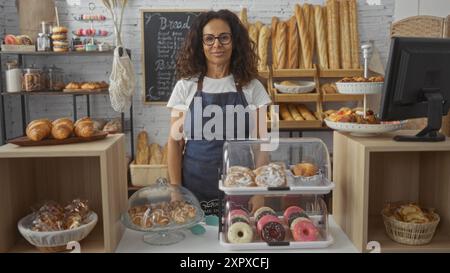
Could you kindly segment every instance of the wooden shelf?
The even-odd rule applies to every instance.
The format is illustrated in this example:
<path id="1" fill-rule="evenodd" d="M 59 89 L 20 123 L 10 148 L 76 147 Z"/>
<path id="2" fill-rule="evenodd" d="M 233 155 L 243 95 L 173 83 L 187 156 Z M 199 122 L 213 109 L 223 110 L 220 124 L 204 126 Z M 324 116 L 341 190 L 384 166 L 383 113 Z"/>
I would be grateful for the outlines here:
<path id="1" fill-rule="evenodd" d="M 103 51 L 83 52 L 72 51 L 66 52 L 40 52 L 34 51 L 30 52 L 12 51 L 0 51 L 0 54 L 5 55 L 9 55 L 7 54 L 14 55 L 23 55 L 44 56 L 65 56 L 69 55 L 82 56 L 103 55 L 112 55 L 114 51 L 110 50 L 111 51 Z"/>
<path id="2" fill-rule="evenodd" d="M 280 120 L 279 123 L 279 129 L 305 129 L 322 128 L 322 126 L 323 122 L 319 120 L 311 121 L 286 121 Z M 267 127 L 271 129 L 271 121 L 267 121 Z"/>
<path id="3" fill-rule="evenodd" d="M 357 95 L 341 94 L 337 93 L 335 94 L 322 94 L 322 101 L 325 102 L 336 102 L 355 101 L 359 101 L 364 99 L 364 95 Z"/>
<path id="4" fill-rule="evenodd" d="M 273 74 L 272 76 L 276 78 L 279 77 L 287 78 L 308 77 L 315 77 L 316 75 L 316 69 L 280 69 L 278 70 L 273 70 Z M 259 76 L 263 78 L 268 78 L 269 76 L 269 71 L 259 71 Z"/>
<path id="5" fill-rule="evenodd" d="M 326 78 L 336 78 L 345 77 L 362 76 L 363 74 L 363 69 L 345 69 L 333 70 L 329 69 L 323 70 L 319 69 L 319 77 Z"/>
<path id="6" fill-rule="evenodd" d="M 275 89 L 272 89 L 274 94 L 274 102 L 278 103 L 281 102 L 290 102 L 294 103 L 307 102 L 316 102 L 320 99 L 320 94 L 316 92 L 300 94 L 288 94 L 282 93 Z"/>
<path id="7" fill-rule="evenodd" d="M 105 95 L 109 94 L 109 91 L 88 91 L 72 92 L 52 91 L 35 91 L 31 92 L 23 91 L 21 92 L 15 92 L 11 93 L 5 92 L 0 93 L 3 96 L 16 96 L 20 95 L 37 96 L 55 96 L 74 95 Z"/>

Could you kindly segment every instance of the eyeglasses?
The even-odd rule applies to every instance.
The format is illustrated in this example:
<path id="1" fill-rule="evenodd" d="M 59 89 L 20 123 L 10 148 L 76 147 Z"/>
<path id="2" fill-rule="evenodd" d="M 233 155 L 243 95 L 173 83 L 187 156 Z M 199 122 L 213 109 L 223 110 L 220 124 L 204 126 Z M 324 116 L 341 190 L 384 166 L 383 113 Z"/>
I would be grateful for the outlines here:
<path id="1" fill-rule="evenodd" d="M 208 46 L 210 46 L 214 45 L 216 39 L 218 39 L 221 45 L 227 45 L 231 43 L 232 39 L 232 34 L 230 33 L 222 33 L 218 36 L 215 36 L 211 34 L 207 34 L 203 35 L 203 43 Z"/>

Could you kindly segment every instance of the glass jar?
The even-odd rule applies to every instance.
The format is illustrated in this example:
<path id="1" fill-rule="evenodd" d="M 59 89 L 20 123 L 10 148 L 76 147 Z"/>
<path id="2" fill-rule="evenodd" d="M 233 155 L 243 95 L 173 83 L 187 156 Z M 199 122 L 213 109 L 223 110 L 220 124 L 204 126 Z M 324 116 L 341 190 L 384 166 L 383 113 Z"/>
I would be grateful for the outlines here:
<path id="1" fill-rule="evenodd" d="M 29 92 L 36 91 L 40 91 L 44 89 L 43 86 L 44 81 L 42 80 L 43 75 L 42 70 L 39 69 L 29 68 L 25 70 L 25 71 L 23 79 L 23 84 L 24 90 Z"/>
<path id="2" fill-rule="evenodd" d="M 40 33 L 38 34 L 37 43 L 37 51 L 42 52 L 51 51 L 51 41 L 49 35 L 44 33 Z"/>
<path id="3" fill-rule="evenodd" d="M 65 86 L 64 77 L 64 71 L 61 69 L 53 65 L 53 66 L 48 69 L 48 89 L 51 91 L 61 91 L 63 90 Z"/>
<path id="4" fill-rule="evenodd" d="M 22 71 L 18 66 L 17 62 L 9 62 L 8 64 L 7 62 L 6 79 L 6 91 L 10 93 L 15 92 L 20 92 L 22 89 L 21 82 L 22 84 Z"/>

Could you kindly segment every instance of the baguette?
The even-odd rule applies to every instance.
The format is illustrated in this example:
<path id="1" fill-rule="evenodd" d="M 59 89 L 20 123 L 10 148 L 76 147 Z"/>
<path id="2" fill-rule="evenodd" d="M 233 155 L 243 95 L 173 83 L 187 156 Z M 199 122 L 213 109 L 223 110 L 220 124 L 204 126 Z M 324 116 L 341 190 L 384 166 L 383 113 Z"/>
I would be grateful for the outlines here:
<path id="1" fill-rule="evenodd" d="M 288 104 L 288 109 L 290 113 L 294 120 L 299 121 L 303 121 L 304 119 L 298 111 L 294 104 Z"/>
<path id="2" fill-rule="evenodd" d="M 257 27 L 253 24 L 249 24 L 248 29 L 249 36 L 251 40 L 254 44 L 254 49 L 256 52 L 257 55 L 258 51 L 257 53 L 258 45 L 258 31 Z"/>
<path id="3" fill-rule="evenodd" d="M 339 4 L 340 18 L 340 22 L 341 44 L 341 64 L 343 69 L 351 69 L 352 65 L 351 54 L 350 28 L 349 15 L 349 8 L 347 0 L 340 0 Z"/>
<path id="4" fill-rule="evenodd" d="M 310 38 L 308 34 L 309 30 L 308 29 L 307 21 L 300 6 L 301 5 L 296 4 L 295 7 L 295 15 L 296 17 L 300 40 L 302 51 L 302 63 L 304 68 L 312 68 L 312 52 L 311 47 Z"/>
<path id="5" fill-rule="evenodd" d="M 137 151 L 136 158 L 136 164 L 139 165 L 147 165 L 149 164 L 150 152 L 149 146 L 145 146 Z"/>
<path id="6" fill-rule="evenodd" d="M 267 26 L 263 26 L 260 31 L 259 34 L 258 46 L 259 64 L 259 71 L 265 71 L 267 70 L 268 60 L 268 47 L 271 34 L 271 29 Z"/>
<path id="7" fill-rule="evenodd" d="M 288 121 L 292 121 L 294 120 L 288 109 L 288 107 L 284 104 L 280 104 L 280 114 L 281 120 Z"/>
<path id="8" fill-rule="evenodd" d="M 349 15 L 350 29 L 351 51 L 352 68 L 357 70 L 360 66 L 360 42 L 358 30 L 357 6 L 357 4 L 356 0 L 349 0 Z"/>
<path id="9" fill-rule="evenodd" d="M 287 66 L 287 24 L 284 22 L 279 22 L 277 28 L 277 32 L 276 43 L 277 53 L 276 57 L 277 61 L 278 69 L 285 69 Z"/>
<path id="10" fill-rule="evenodd" d="M 163 149 L 163 155 L 161 164 L 166 165 L 168 164 L 168 143 L 166 143 Z"/>
<path id="11" fill-rule="evenodd" d="M 256 21 L 254 25 L 255 25 L 258 31 L 258 34 L 259 32 L 264 25 L 263 24 L 261 21 Z"/>
<path id="12" fill-rule="evenodd" d="M 158 165 L 162 163 L 163 156 L 160 145 L 154 143 L 149 146 L 150 154 L 150 159 L 149 164 L 152 165 Z"/>
<path id="13" fill-rule="evenodd" d="M 314 7 L 315 23 L 315 27 L 317 47 L 317 53 L 319 64 L 322 69 L 328 69 L 329 67 L 328 59 L 327 36 L 326 30 L 327 30 L 326 22 L 324 14 L 324 9 L 319 5 L 315 5 Z"/>
<path id="14" fill-rule="evenodd" d="M 316 120 L 315 116 L 314 116 L 306 106 L 302 104 L 297 105 L 297 107 L 298 112 L 302 115 L 302 116 L 305 120 L 310 121 Z"/>
<path id="15" fill-rule="evenodd" d="M 288 44 L 288 68 L 293 69 L 299 68 L 299 39 L 297 25 L 295 16 L 292 16 L 289 22 L 288 35 L 289 39 Z"/>
<path id="16" fill-rule="evenodd" d="M 339 6 L 337 0 L 329 0 L 327 3 L 328 30 L 329 40 L 329 63 L 331 69 L 341 69 L 340 62 L 340 41 L 339 14 Z"/>
<path id="17" fill-rule="evenodd" d="M 247 10 L 246 8 L 242 8 L 239 14 L 239 18 L 242 24 L 248 29 L 248 25 L 249 25 L 248 21 Z"/>
<path id="18" fill-rule="evenodd" d="M 312 57 L 314 56 L 315 46 L 315 36 L 314 17 L 314 12 L 311 4 L 304 4 L 302 8 L 303 9 L 303 13 L 307 24 L 308 35 L 311 51 Z"/>
<path id="19" fill-rule="evenodd" d="M 271 53 L 272 59 L 272 65 L 274 69 L 277 69 L 278 67 L 276 60 L 277 52 L 276 45 L 275 47 L 276 43 L 277 26 L 279 21 L 277 17 L 272 17 L 271 28 L 271 47 L 272 55 Z"/>

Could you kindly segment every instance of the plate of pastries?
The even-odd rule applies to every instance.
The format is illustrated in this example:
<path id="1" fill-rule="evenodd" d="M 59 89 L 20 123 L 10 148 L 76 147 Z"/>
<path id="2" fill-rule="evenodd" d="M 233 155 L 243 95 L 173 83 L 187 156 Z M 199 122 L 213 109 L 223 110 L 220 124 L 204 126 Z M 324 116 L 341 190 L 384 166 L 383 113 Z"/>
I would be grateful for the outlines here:
<path id="1" fill-rule="evenodd" d="M 382 91 L 384 83 L 384 78 L 381 76 L 375 76 L 367 78 L 363 77 L 347 77 L 342 79 L 336 83 L 337 91 L 343 94 L 380 94 Z"/>
<path id="2" fill-rule="evenodd" d="M 283 81 L 279 83 L 274 83 L 275 88 L 280 92 L 283 93 L 295 93 L 293 94 L 307 93 L 312 92 L 315 88 L 315 83 L 311 81 Z"/>
<path id="3" fill-rule="evenodd" d="M 62 118 L 52 121 L 48 119 L 38 119 L 29 123 L 26 128 L 26 136 L 17 138 L 7 142 L 21 146 L 36 146 L 57 145 L 84 142 L 88 142 L 103 139 L 109 134 L 103 131 L 99 131 L 95 129 L 94 122 L 88 117 L 84 117 L 75 122 L 68 118 Z"/>
<path id="4" fill-rule="evenodd" d="M 104 81 L 100 81 L 102 82 L 71 82 L 65 86 L 64 90 L 62 91 L 67 92 L 72 92 L 93 91 L 105 91 L 109 89 L 109 84 Z"/>
<path id="5" fill-rule="evenodd" d="M 378 134 L 399 130 L 405 125 L 407 121 L 401 121 L 383 122 L 376 116 L 372 110 L 367 110 L 365 116 L 362 108 L 351 109 L 347 107 L 343 107 L 337 111 L 325 111 L 326 118 L 324 120 L 327 126 L 330 128 L 338 131 L 347 132 L 357 136 L 372 136 Z"/>
<path id="6" fill-rule="evenodd" d="M 226 193 L 239 194 L 249 194 L 265 192 L 269 189 L 277 189 L 275 192 L 281 193 L 284 189 L 287 191 L 296 191 L 327 192 L 334 187 L 333 183 L 324 178 L 319 167 L 311 163 L 303 162 L 293 165 L 287 168 L 284 162 L 273 162 L 259 167 L 253 170 L 247 167 L 241 166 L 232 166 L 228 168 L 224 179 L 220 181 L 219 188 Z"/>

